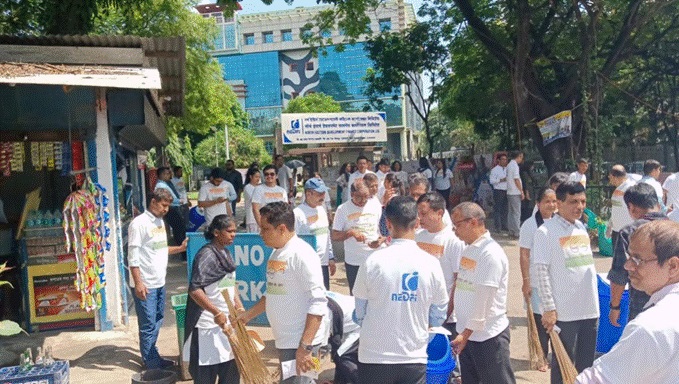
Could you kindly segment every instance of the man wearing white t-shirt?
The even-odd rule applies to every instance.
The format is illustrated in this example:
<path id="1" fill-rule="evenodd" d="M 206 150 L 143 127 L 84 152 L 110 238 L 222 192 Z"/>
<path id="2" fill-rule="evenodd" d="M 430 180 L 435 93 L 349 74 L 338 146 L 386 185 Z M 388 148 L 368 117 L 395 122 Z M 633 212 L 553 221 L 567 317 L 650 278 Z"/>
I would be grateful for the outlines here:
<path id="1" fill-rule="evenodd" d="M 632 234 L 629 250 L 629 256 L 624 266 L 629 272 L 631 286 L 650 295 L 650 299 L 642 313 L 627 324 L 619 341 L 610 351 L 595 361 L 591 367 L 584 370 L 576 379 L 577 384 L 651 383 L 656 384 L 677 384 L 679 341 L 679 255 L 679 224 L 669 221 L 656 221 L 642 225 Z"/>
<path id="2" fill-rule="evenodd" d="M 446 287 L 450 300 L 448 306 L 446 319 L 444 326 L 456 336 L 455 326 L 454 303 L 453 304 L 455 281 L 458 274 L 461 254 L 465 245 L 443 221 L 446 202 L 438 192 L 428 192 L 420 197 L 417 201 L 418 214 L 421 230 L 416 233 L 415 241 L 421 249 L 438 259 L 442 269 L 446 283 Z"/>
<path id="3" fill-rule="evenodd" d="M 589 167 L 589 163 L 587 159 L 581 157 L 577 162 L 577 170 L 569 175 L 569 180 L 577 182 L 581 184 L 586 188 L 587 184 L 587 180 L 586 173 Z"/>
<path id="4" fill-rule="evenodd" d="M 507 256 L 500 245 L 492 239 L 485 226 L 486 215 L 482 207 L 473 202 L 464 202 L 453 208 L 452 217 L 456 235 L 467 244 L 462 252 L 454 299 L 457 322 L 456 327 L 458 335 L 452 342 L 454 350 L 459 356 L 463 383 L 491 383 L 496 384 L 515 383 L 515 377 L 510 364 L 510 337 L 509 322 L 506 314 L 507 308 L 508 274 L 509 269 Z"/>
<path id="5" fill-rule="evenodd" d="M 148 369 L 168 368 L 175 364 L 170 360 L 162 359 L 158 352 L 156 344 L 164 315 L 165 291 L 165 280 L 167 271 L 168 255 L 184 252 L 187 246 L 188 238 L 184 240 L 181 245 L 168 247 L 164 223 L 162 218 L 168 211 L 174 197 L 169 190 L 159 188 L 150 194 L 150 202 L 146 211 L 133 219 L 128 228 L 128 263 L 131 277 L 130 284 L 134 291 L 134 299 L 139 331 L 140 352 L 144 366 Z"/>
<path id="6" fill-rule="evenodd" d="M 295 183 L 293 179 L 293 171 L 284 163 L 284 159 L 282 155 L 276 155 L 274 163 L 277 174 L 278 185 L 285 190 L 287 194 L 288 200 L 294 198 L 295 194 Z"/>
<path id="7" fill-rule="evenodd" d="M 265 294 L 253 307 L 238 317 L 247 323 L 265 311 L 269 320 L 280 362 L 295 360 L 297 375 L 280 382 L 286 384 L 301 384 L 314 383 L 312 378 L 299 375 L 315 368 L 313 353 L 317 355 L 319 347 L 327 343 L 329 332 L 327 315 L 328 311 L 326 295 L 322 277 L 320 260 L 315 250 L 307 243 L 295 234 L 295 218 L 292 207 L 286 202 L 279 201 L 265 205 L 261 210 L 261 236 L 265 244 L 275 249 L 267 263 L 267 282 Z"/>
<path id="8" fill-rule="evenodd" d="M 198 203 L 198 207 L 203 208 L 206 221 L 206 225 L 209 225 L 214 217 L 218 215 L 225 214 L 230 216 L 233 214 L 231 207 L 230 201 L 235 200 L 237 195 L 233 185 L 224 179 L 225 175 L 225 171 L 219 168 L 215 168 L 211 172 L 209 181 L 202 186 L 199 191 Z"/>
<path id="9" fill-rule="evenodd" d="M 599 311 L 599 302 L 596 272 L 588 232 L 579 219 L 583 214 L 586 204 L 585 188 L 578 182 L 568 181 L 559 185 L 556 191 L 558 211 L 554 218 L 544 223 L 537 231 L 534 237 L 534 246 L 532 260 L 534 264 L 542 310 L 542 324 L 549 333 L 557 324 L 560 329 L 560 338 L 579 372 L 592 364 L 595 352 Z M 557 359 L 552 359 L 551 384 L 562 384 L 562 379 Z"/>
<path id="10" fill-rule="evenodd" d="M 327 290 L 329 290 L 330 282 L 330 276 L 334 276 L 336 269 L 329 233 L 329 224 L 328 215 L 324 205 L 325 199 L 328 189 L 322 179 L 318 178 L 313 178 L 306 181 L 304 188 L 305 197 L 303 203 L 294 209 L 295 221 L 295 230 L 297 234 L 311 234 L 315 236 L 316 242 L 316 249 L 320 259 L 323 273 L 323 281 Z"/>
<path id="11" fill-rule="evenodd" d="M 417 202 L 421 196 L 429 192 L 430 185 L 429 180 L 420 174 L 415 174 L 410 176 L 409 183 L 410 187 L 408 192 L 411 197 Z M 442 219 L 445 225 L 448 229 L 452 230 L 453 226 L 449 211 L 446 209 L 444 212 L 443 219 Z"/>
<path id="12" fill-rule="evenodd" d="M 507 155 L 501 154 L 498 158 L 498 164 L 490 170 L 489 181 L 493 188 L 493 207 L 494 227 L 495 231 L 507 230 L 507 174 L 506 169 L 508 162 Z"/>
<path id="13" fill-rule="evenodd" d="M 387 226 L 393 238 L 391 245 L 372 254 L 359 269 L 355 287 L 356 307 L 355 312 L 356 322 L 361 325 L 359 351 L 359 384 L 389 384 L 403 383 L 426 384 L 427 346 L 429 337 L 428 328 L 442 324 L 446 316 L 446 310 L 449 301 L 445 286 L 445 280 L 438 260 L 419 248 L 415 242 L 415 228 L 417 220 L 417 205 L 411 197 L 396 196 L 386 205 Z"/>
<path id="14" fill-rule="evenodd" d="M 388 160 L 389 159 L 383 158 L 379 161 L 378 166 L 378 170 L 376 174 L 378 178 L 378 182 L 380 187 L 384 187 L 384 181 L 386 177 L 387 174 L 390 173 L 390 164 Z"/>
<path id="15" fill-rule="evenodd" d="M 611 168 L 608 175 L 609 183 L 617 188 L 613 192 L 611 198 L 611 216 L 609 225 L 610 235 L 614 248 L 618 239 L 620 231 L 624 227 L 633 222 L 623 198 L 626 190 L 637 183 L 627 176 L 624 166 L 617 164 Z"/>
<path id="16" fill-rule="evenodd" d="M 371 173 L 375 173 L 368 169 L 368 160 L 366 156 L 361 155 L 357 157 L 356 166 L 357 170 L 350 175 L 348 182 L 349 186 L 353 185 L 355 180 L 363 178 L 366 174 Z"/>
<path id="17" fill-rule="evenodd" d="M 274 165 L 266 165 L 263 170 L 264 178 L 264 183 L 255 188 L 252 197 L 251 208 L 257 225 L 261 228 L 260 209 L 269 203 L 278 202 L 288 202 L 288 194 L 285 189 L 276 184 L 276 169 Z"/>
<path id="18" fill-rule="evenodd" d="M 351 200 L 339 206 L 336 210 L 331 235 L 333 241 L 344 241 L 345 266 L 350 292 L 352 292 L 358 270 L 368 257 L 380 244 L 379 224 L 382 213 L 382 205 L 375 199 L 371 199 L 369 191 L 363 180 L 359 178 L 351 186 Z"/>
<path id="19" fill-rule="evenodd" d="M 670 209 L 679 211 L 679 172 L 670 175 L 666 178 L 662 186 L 664 194 L 664 199 L 666 207 Z"/>
<path id="20" fill-rule="evenodd" d="M 655 190 L 661 207 L 664 212 L 666 209 L 663 198 L 664 196 L 663 188 L 658 181 L 662 170 L 662 166 L 657 160 L 649 159 L 644 162 L 643 171 L 644 175 L 638 183 L 645 183 L 651 185 Z"/>
<path id="21" fill-rule="evenodd" d="M 524 154 L 520 151 L 512 151 L 509 156 L 512 159 L 509 163 L 506 169 L 507 179 L 507 193 L 508 209 L 507 224 L 510 238 L 519 238 L 520 229 L 521 203 L 525 196 L 521 179 L 519 165 L 523 162 Z"/>

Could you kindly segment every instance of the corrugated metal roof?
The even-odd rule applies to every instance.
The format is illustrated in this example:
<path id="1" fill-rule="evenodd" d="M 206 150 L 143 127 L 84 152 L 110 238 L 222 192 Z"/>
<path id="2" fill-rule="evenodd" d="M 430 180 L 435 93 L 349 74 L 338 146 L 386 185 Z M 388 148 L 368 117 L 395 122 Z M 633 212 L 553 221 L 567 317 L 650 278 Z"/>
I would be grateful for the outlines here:
<path id="1" fill-rule="evenodd" d="M 157 68 L 161 75 L 162 89 L 157 92 L 158 102 L 162 103 L 165 114 L 175 116 L 182 116 L 184 108 L 185 78 L 185 41 L 183 37 L 144 37 L 124 35 L 72 35 L 20 36 L 0 35 L 0 44 L 30 46 L 47 46 L 91 47 L 114 48 L 141 48 L 147 60 L 143 67 Z"/>
<path id="2" fill-rule="evenodd" d="M 26 63 L 0 63 L 0 83 L 7 84 L 28 84 L 61 85 L 139 89 L 161 89 L 161 82 L 159 71 L 155 68 L 135 68 L 92 66 L 81 66 Z"/>

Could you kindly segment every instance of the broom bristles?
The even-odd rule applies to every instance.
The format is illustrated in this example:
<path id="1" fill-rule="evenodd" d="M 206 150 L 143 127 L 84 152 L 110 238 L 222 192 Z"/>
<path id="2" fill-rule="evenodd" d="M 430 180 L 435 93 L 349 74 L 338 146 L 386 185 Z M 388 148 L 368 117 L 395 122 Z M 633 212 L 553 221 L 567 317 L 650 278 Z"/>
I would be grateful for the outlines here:
<path id="1" fill-rule="evenodd" d="M 549 332 L 553 348 L 553 352 L 557 359 L 559 366 L 563 382 L 566 384 L 573 384 L 575 381 L 578 373 L 565 348 L 560 338 L 559 334 L 553 330 Z"/>
<path id="2" fill-rule="evenodd" d="M 230 314 L 229 318 L 234 332 L 228 333 L 225 332 L 233 350 L 238 368 L 244 384 L 270 384 L 275 380 L 272 376 L 261 357 L 252 338 L 248 332 L 244 324 L 235 317 L 236 310 L 227 290 L 223 290 L 222 294 L 227 304 Z"/>
<path id="3" fill-rule="evenodd" d="M 533 370 L 537 370 L 546 366 L 547 364 L 547 359 L 543 352 L 538 334 L 537 325 L 533 313 L 532 306 L 529 299 L 526 298 L 528 326 L 527 328 L 528 332 L 528 342 L 529 352 L 530 368 Z"/>

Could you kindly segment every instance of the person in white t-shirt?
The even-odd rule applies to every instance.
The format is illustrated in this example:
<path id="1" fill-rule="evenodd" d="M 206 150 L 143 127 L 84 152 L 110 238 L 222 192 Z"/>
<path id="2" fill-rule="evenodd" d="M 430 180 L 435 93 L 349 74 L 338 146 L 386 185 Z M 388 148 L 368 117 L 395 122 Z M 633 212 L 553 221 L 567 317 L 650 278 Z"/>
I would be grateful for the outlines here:
<path id="1" fill-rule="evenodd" d="M 293 171 L 284 163 L 284 159 L 282 155 L 276 155 L 274 164 L 277 174 L 278 185 L 286 191 L 287 195 L 289 201 L 294 198 L 296 190 L 295 189 L 295 183 L 293 179 Z"/>
<path id="2" fill-rule="evenodd" d="M 679 224 L 665 220 L 658 220 L 643 225 L 632 234 L 629 246 L 629 255 L 624 267 L 629 271 L 630 282 L 633 287 L 650 295 L 650 300 L 638 317 L 628 323 L 619 340 L 611 350 L 595 361 L 591 367 L 584 370 L 576 379 L 576 384 L 652 383 L 657 384 L 677 384 L 679 341 L 679 258 Z"/>
<path id="3" fill-rule="evenodd" d="M 298 384 L 315 383 L 310 377 L 298 375 L 313 369 L 318 362 L 318 351 L 321 345 L 327 344 L 329 332 L 327 300 L 322 276 L 320 260 L 315 250 L 307 243 L 295 234 L 295 218 L 292 207 L 286 202 L 267 203 L 261 210 L 261 237 L 265 244 L 274 249 L 267 263 L 267 274 L 266 293 L 255 305 L 238 317 L 246 323 L 265 311 L 269 320 L 280 362 L 295 360 L 297 375 L 282 381 L 283 384 L 293 383 Z"/>
<path id="4" fill-rule="evenodd" d="M 261 227 L 260 214 L 260 209 L 267 204 L 275 202 L 288 202 L 288 194 L 285 189 L 276 184 L 276 169 L 274 165 L 266 165 L 263 170 L 264 178 L 264 183 L 255 188 L 253 192 L 252 203 L 251 201 L 253 215 L 258 226 Z"/>
<path id="5" fill-rule="evenodd" d="M 295 230 L 297 234 L 311 234 L 315 236 L 316 240 L 316 250 L 321 261 L 324 285 L 328 291 L 330 288 L 330 276 L 334 276 L 336 269 L 329 232 L 330 230 L 329 225 L 328 214 L 324 206 L 326 194 L 329 190 L 321 178 L 312 178 L 305 182 L 304 187 L 305 197 L 303 203 L 294 209 L 295 221 Z"/>
<path id="6" fill-rule="evenodd" d="M 679 172 L 670 175 L 666 178 L 662 186 L 664 194 L 664 199 L 666 207 L 670 209 L 679 211 Z"/>
<path id="7" fill-rule="evenodd" d="M 408 191 L 409 187 L 409 176 L 407 172 L 403 171 L 401 162 L 397 160 L 395 160 L 391 165 L 391 173 L 395 174 L 396 176 L 401 182 L 406 192 Z"/>
<path id="8" fill-rule="evenodd" d="M 368 167 L 369 162 L 366 156 L 361 155 L 357 157 L 356 166 L 356 171 L 350 175 L 348 182 L 349 187 L 354 184 L 355 180 L 363 178 L 367 174 L 374 174 Z"/>
<path id="9" fill-rule="evenodd" d="M 540 246 L 533 247 L 532 260 L 536 277 L 542 312 L 542 324 L 549 333 L 557 324 L 560 329 L 560 338 L 579 372 L 592 364 L 595 353 L 599 312 L 599 301 L 596 272 L 588 232 L 580 220 L 586 206 L 585 188 L 579 182 L 567 181 L 559 186 L 556 191 L 558 208 L 558 214 L 537 229 L 533 243 Z M 552 359 L 551 383 L 562 384 L 560 368 L 557 359 Z"/>
<path id="10" fill-rule="evenodd" d="M 410 186 L 408 191 L 409 195 L 415 200 L 418 201 L 421 196 L 429 192 L 430 185 L 428 180 L 420 174 L 415 174 L 410 176 L 409 183 Z M 446 209 L 443 216 L 443 221 L 446 227 L 452 230 L 453 226 L 449 211 Z"/>
<path id="11" fill-rule="evenodd" d="M 508 210 L 507 223 L 509 235 L 512 238 L 518 238 L 520 229 L 521 207 L 521 201 L 524 200 L 525 196 L 521 179 L 519 165 L 523 162 L 524 154 L 520 151 L 512 151 L 508 156 L 512 159 L 509 163 L 506 169 L 507 179 L 507 192 Z"/>
<path id="12" fill-rule="evenodd" d="M 455 281 L 458 274 L 461 254 L 465 245 L 443 221 L 443 216 L 445 212 L 445 202 L 440 194 L 436 192 L 429 192 L 419 197 L 417 201 L 418 215 L 421 230 L 416 233 L 415 240 L 420 248 L 438 259 L 442 269 L 446 283 L 446 288 L 450 299 L 447 311 L 447 315 L 444 327 L 456 336 L 455 326 L 454 303 L 453 304 Z"/>
<path id="13" fill-rule="evenodd" d="M 534 244 L 533 242 L 535 233 L 542 224 L 552 218 L 557 208 L 556 194 L 554 190 L 547 188 L 542 188 L 536 197 L 536 206 L 539 212 L 525 220 L 521 227 L 518 244 L 520 248 L 520 266 L 522 277 L 522 291 L 526 302 L 530 301 L 536 325 L 541 323 L 542 317 L 540 307 L 539 297 L 537 293 L 537 281 L 534 272 L 531 267 L 531 256 L 533 252 Z M 548 355 L 549 346 L 548 343 L 549 338 L 544 328 L 540 326 L 537 331 L 538 336 L 545 360 Z M 538 367 L 538 370 L 544 372 L 548 369 L 548 365 Z"/>
<path id="14" fill-rule="evenodd" d="M 233 185 L 224 179 L 225 175 L 225 171 L 219 168 L 215 168 L 211 172 L 209 181 L 202 186 L 199 191 L 198 206 L 204 209 L 204 214 L 206 221 L 206 225 L 209 225 L 213 218 L 222 214 L 233 215 L 230 202 L 236 199 L 237 195 Z"/>
<path id="15" fill-rule="evenodd" d="M 583 158 L 579 158 L 577 162 L 577 170 L 569 175 L 569 180 L 577 182 L 581 184 L 586 188 L 587 186 L 587 180 L 586 173 L 589 167 L 589 163 L 587 159 Z"/>
<path id="16" fill-rule="evenodd" d="M 638 183 L 645 183 L 651 185 L 655 190 L 658 197 L 659 203 L 664 213 L 666 211 L 666 207 L 664 203 L 664 195 L 663 188 L 658 181 L 662 170 L 662 166 L 657 160 L 649 159 L 644 162 L 643 170 L 644 174 L 642 178 Z"/>
<path id="17" fill-rule="evenodd" d="M 378 181 L 379 186 L 381 187 L 384 185 L 384 181 L 387 174 L 390 173 L 390 164 L 388 160 L 389 159 L 383 158 L 378 162 L 377 168 L 378 167 L 376 174 Z"/>
<path id="18" fill-rule="evenodd" d="M 456 326 L 458 335 L 452 342 L 455 353 L 459 354 L 462 378 L 465 382 L 502 384 L 507 383 L 515 384 L 515 377 L 510 364 L 510 334 L 507 310 L 508 275 L 509 269 L 507 256 L 500 245 L 492 239 L 485 226 L 486 215 L 482 207 L 472 202 L 463 202 L 455 207 L 451 213 L 456 235 L 467 244 L 462 252 L 454 299 L 457 322 Z"/>
<path id="19" fill-rule="evenodd" d="M 356 300 L 355 319 L 361 325 L 358 357 L 359 361 L 359 384 L 426 383 L 428 331 L 430 327 L 440 326 L 445 319 L 449 300 L 441 267 L 437 259 L 420 249 L 414 241 L 417 218 L 417 203 L 410 197 L 397 196 L 390 200 L 385 209 L 388 228 L 393 238 L 391 245 L 372 254 L 359 269 L 354 292 Z"/>
<path id="20" fill-rule="evenodd" d="M 236 291 L 236 265 L 226 247 L 233 243 L 236 233 L 236 224 L 234 219 L 225 215 L 218 215 L 212 221 L 204 235 L 209 242 L 201 248 L 195 256 L 188 290 L 189 294 L 186 310 L 184 347 L 182 353 L 182 361 L 189 361 L 189 372 L 196 383 L 215 383 L 216 379 L 221 383 L 239 383 L 240 377 L 233 350 L 226 334 L 233 335 L 234 329 L 228 318 L 245 310 Z M 228 296 L 237 313 L 231 313 L 223 293 L 228 291 Z"/>
<path id="21" fill-rule="evenodd" d="M 618 164 L 611 167 L 608 175 L 609 183 L 616 187 L 611 196 L 611 216 L 607 231 L 610 231 L 606 234 L 611 237 L 613 246 L 617 243 L 620 231 L 626 226 L 633 222 L 623 198 L 625 191 L 637 183 L 628 176 L 623 165 Z"/>
<path id="22" fill-rule="evenodd" d="M 335 214 L 331 235 L 332 241 L 344 241 L 345 267 L 350 290 L 352 292 L 358 270 L 368 257 L 381 243 L 379 228 L 379 224 L 382 213 L 382 207 L 376 199 L 371 199 L 369 190 L 363 180 L 359 178 L 351 186 L 351 200 L 339 206 Z"/>
<path id="23" fill-rule="evenodd" d="M 450 194 L 453 176 L 452 171 L 447 167 L 444 159 L 438 159 L 434 161 L 435 169 L 432 177 L 434 189 L 443 196 L 447 208 L 450 209 Z"/>
<path id="24" fill-rule="evenodd" d="M 261 174 L 258 168 L 251 168 L 247 171 L 246 178 L 250 181 L 244 187 L 244 207 L 246 215 L 245 217 L 246 229 L 247 233 L 259 233 L 259 227 L 255 218 L 252 206 L 252 200 L 255 189 L 261 184 Z"/>
<path id="25" fill-rule="evenodd" d="M 168 246 L 166 231 L 162 217 L 167 213 L 174 198 L 169 190 L 159 188 L 150 194 L 150 202 L 146 211 L 133 219 L 128 228 L 128 263 L 131 277 L 130 284 L 134 292 L 134 300 L 139 330 L 140 350 L 143 364 L 146 369 L 168 368 L 174 365 L 173 361 L 160 358 L 156 344 L 164 316 L 165 288 L 165 280 L 167 272 L 168 255 L 184 252 L 187 246 L 188 237 L 178 246 Z"/>
<path id="26" fill-rule="evenodd" d="M 489 181 L 493 188 L 493 209 L 494 227 L 495 231 L 507 231 L 507 174 L 506 169 L 508 162 L 507 154 L 502 154 L 497 157 L 497 165 L 490 170 Z"/>

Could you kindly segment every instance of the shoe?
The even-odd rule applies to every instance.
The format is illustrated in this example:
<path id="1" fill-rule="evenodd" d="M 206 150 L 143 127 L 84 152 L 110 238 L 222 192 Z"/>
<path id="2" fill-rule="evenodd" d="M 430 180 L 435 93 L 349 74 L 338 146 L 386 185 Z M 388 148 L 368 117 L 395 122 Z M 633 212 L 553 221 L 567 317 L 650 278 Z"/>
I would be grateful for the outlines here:
<path id="1" fill-rule="evenodd" d="M 170 368 L 176 366 L 175 361 L 167 359 L 161 359 L 159 365 L 160 369 L 165 369 Z"/>

